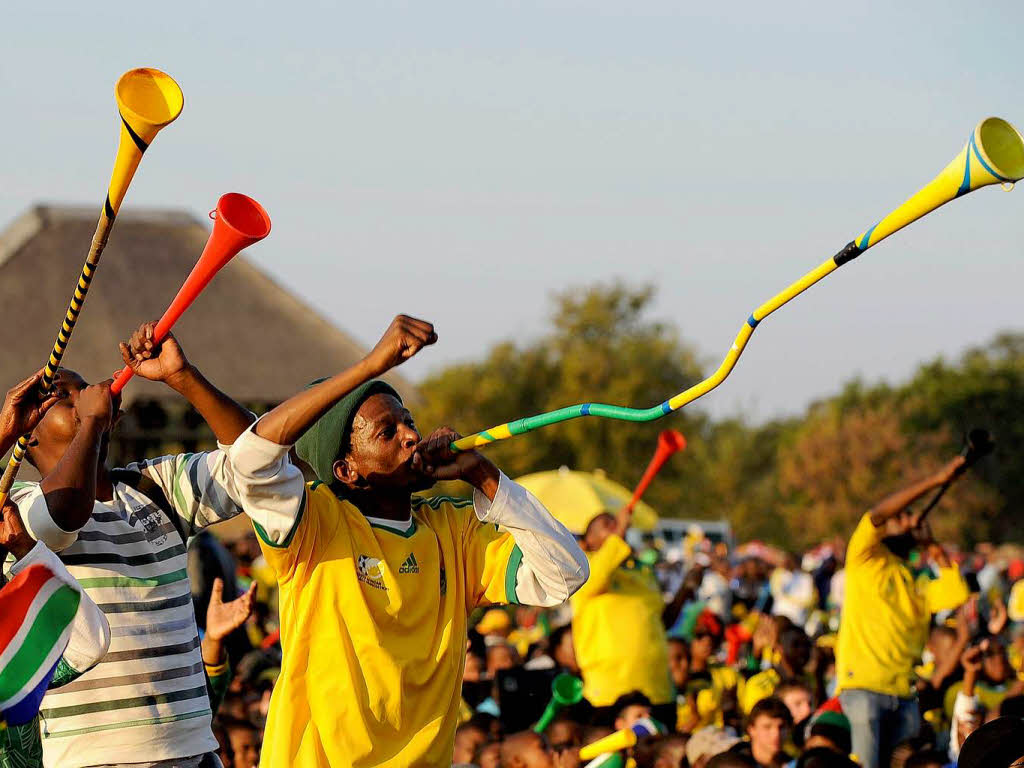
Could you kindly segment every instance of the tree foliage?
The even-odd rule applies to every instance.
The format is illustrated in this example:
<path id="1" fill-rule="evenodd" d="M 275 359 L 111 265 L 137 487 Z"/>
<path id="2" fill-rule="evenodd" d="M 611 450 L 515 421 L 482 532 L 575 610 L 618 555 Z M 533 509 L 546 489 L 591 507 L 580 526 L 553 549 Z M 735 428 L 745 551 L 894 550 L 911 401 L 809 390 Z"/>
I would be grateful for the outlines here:
<path id="1" fill-rule="evenodd" d="M 952 455 L 950 431 L 944 427 L 926 430 L 907 430 L 907 419 L 898 404 L 884 400 L 843 408 L 838 400 L 819 404 L 794 431 L 786 445 L 779 451 L 777 467 L 778 484 L 782 501 L 779 510 L 784 523 L 798 544 L 805 545 L 850 533 L 862 515 L 881 498 L 914 480 L 935 471 Z M 984 529 L 975 524 L 994 512 L 998 502 L 997 495 L 974 475 L 968 474 L 955 483 L 930 515 L 937 536 L 959 540 L 977 535 Z"/>

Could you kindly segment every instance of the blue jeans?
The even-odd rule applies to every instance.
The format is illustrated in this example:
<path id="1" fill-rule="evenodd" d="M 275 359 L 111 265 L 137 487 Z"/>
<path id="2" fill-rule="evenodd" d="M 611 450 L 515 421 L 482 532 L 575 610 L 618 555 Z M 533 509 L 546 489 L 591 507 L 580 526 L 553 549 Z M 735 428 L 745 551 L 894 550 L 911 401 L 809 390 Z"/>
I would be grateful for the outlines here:
<path id="1" fill-rule="evenodd" d="M 921 716 L 916 698 L 905 699 L 862 689 L 843 690 L 839 697 L 844 713 L 850 721 L 853 751 L 864 768 L 889 768 L 891 751 L 900 743 L 918 735 L 921 727 Z"/>

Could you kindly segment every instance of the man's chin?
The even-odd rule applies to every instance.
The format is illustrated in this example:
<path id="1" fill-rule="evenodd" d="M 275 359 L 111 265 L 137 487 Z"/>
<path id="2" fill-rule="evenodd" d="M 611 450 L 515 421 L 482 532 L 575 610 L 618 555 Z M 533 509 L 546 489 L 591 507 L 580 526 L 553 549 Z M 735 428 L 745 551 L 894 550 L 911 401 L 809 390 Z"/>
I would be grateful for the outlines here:
<path id="1" fill-rule="evenodd" d="M 437 482 L 426 475 L 408 468 L 385 477 L 381 476 L 374 478 L 373 485 L 380 488 L 386 487 L 396 489 L 402 489 L 412 493 L 429 489 Z"/>
<path id="2" fill-rule="evenodd" d="M 882 539 L 882 543 L 895 555 L 901 559 L 907 560 L 917 545 L 916 539 L 910 531 L 902 534 L 886 536 Z"/>

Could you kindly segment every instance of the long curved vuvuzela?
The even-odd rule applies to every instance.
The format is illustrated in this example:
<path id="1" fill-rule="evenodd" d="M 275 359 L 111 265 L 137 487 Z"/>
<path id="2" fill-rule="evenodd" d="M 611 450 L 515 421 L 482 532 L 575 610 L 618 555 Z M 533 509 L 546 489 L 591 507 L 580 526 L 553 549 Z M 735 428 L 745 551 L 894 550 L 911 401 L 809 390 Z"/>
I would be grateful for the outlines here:
<path id="1" fill-rule="evenodd" d="M 115 87 L 115 94 L 121 125 L 119 145 L 109 187 L 87 257 L 43 373 L 40 388 L 43 394 L 48 393 L 76 324 L 120 206 L 143 155 L 159 131 L 178 117 L 183 107 L 183 95 L 178 85 L 171 77 L 156 69 L 141 68 L 127 71 L 119 78 Z M 28 436 L 21 436 L 18 441 L 0 483 L 0 506 L 6 500 L 28 447 Z"/>
<path id="2" fill-rule="evenodd" d="M 684 406 L 713 390 L 730 374 L 758 324 L 769 315 L 831 273 L 890 235 L 946 203 L 978 188 L 998 183 L 1011 184 L 1024 178 L 1024 138 L 1011 124 L 1001 118 L 991 117 L 981 121 L 970 136 L 964 149 L 929 183 L 901 205 L 849 243 L 836 254 L 754 310 L 742 327 L 721 365 L 711 376 L 686 390 L 650 408 L 635 408 L 596 403 L 583 403 L 502 424 L 463 438 L 451 444 L 454 450 L 468 450 L 557 423 L 585 416 L 591 416 L 636 422 L 653 421 Z"/>

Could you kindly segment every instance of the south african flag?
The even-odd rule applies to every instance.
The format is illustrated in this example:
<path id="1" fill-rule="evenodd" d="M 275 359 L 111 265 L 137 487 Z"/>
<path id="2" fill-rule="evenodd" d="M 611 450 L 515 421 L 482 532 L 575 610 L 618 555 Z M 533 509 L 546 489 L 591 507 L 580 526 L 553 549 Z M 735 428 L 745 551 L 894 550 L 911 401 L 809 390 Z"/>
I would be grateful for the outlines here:
<path id="1" fill-rule="evenodd" d="M 72 623 L 80 602 L 80 593 L 56 577 L 50 569 L 42 565 L 32 565 L 21 572 L 8 584 L 0 590 L 0 704 L 0 728 L 28 723 L 36 716 L 42 699 L 69 639 Z"/>

